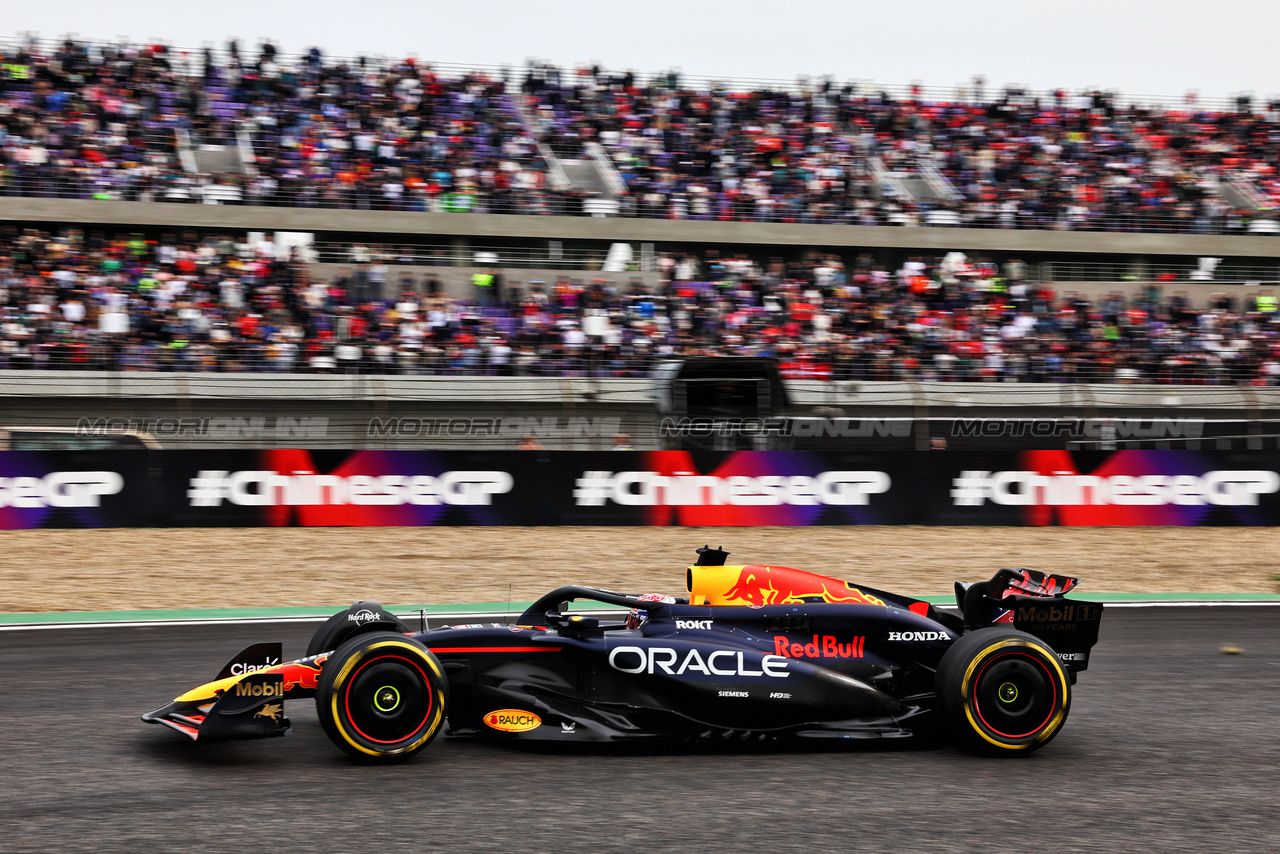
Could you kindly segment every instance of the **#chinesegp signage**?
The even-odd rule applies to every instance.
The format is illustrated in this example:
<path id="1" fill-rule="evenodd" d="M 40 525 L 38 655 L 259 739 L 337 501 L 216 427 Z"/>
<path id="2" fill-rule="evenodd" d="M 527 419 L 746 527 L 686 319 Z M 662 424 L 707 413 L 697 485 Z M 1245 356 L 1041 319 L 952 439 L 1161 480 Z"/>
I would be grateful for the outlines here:
<path id="1" fill-rule="evenodd" d="M 146 479 L 146 451 L 56 453 L 21 451 L 0 453 L 0 529 L 114 527 L 154 524 L 160 520 L 161 498 L 159 485 Z"/>
<path id="2" fill-rule="evenodd" d="M 196 526 L 680 525 L 695 526 L 898 525 L 1280 525 L 1280 454 L 1140 450 L 1111 452 L 1021 451 L 988 454 L 789 452 L 555 452 L 317 451 L 280 449 L 261 451 L 0 452 L 0 528 Z"/>
<path id="3" fill-rule="evenodd" d="M 802 454 L 760 456 L 754 453 L 734 454 L 720 462 L 699 466 L 690 452 L 656 452 L 643 454 L 639 470 L 586 470 L 575 479 L 573 497 L 576 507 L 601 507 L 611 503 L 618 506 L 642 508 L 644 523 L 652 525 L 727 525 L 814 524 L 828 507 L 844 509 L 843 522 L 868 523 L 873 520 L 869 508 L 871 496 L 887 494 L 893 481 L 890 473 L 877 469 L 825 469 L 819 461 Z"/>
<path id="4" fill-rule="evenodd" d="M 949 467 L 949 507 L 935 513 L 935 524 L 996 524 L 1096 526 L 1268 525 L 1280 523 L 1280 455 L 1147 450 L 1075 453 L 1053 450 L 1019 452 L 985 459 L 961 458 Z"/>
<path id="5" fill-rule="evenodd" d="M 184 524 L 231 524 L 281 526 L 427 526 L 441 524 L 486 525 L 521 524 L 511 507 L 497 505 L 515 488 L 516 476 L 498 459 L 502 454 L 486 456 L 451 453 L 358 451 L 340 452 L 283 449 L 210 455 L 206 453 L 175 452 L 170 488 Z"/>

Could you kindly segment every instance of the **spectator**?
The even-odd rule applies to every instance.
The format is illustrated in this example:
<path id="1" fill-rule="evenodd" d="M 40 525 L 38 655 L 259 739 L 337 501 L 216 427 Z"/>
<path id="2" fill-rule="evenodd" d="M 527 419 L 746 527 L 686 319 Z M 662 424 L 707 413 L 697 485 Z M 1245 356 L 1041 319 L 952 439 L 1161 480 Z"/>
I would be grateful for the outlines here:
<path id="1" fill-rule="evenodd" d="M 1239 384 L 1274 385 L 1280 382 L 1280 308 L 1270 288 L 1245 301 L 1223 289 L 1198 308 L 1183 289 L 1161 296 L 1195 271 L 1091 298 L 1030 279 L 1008 279 L 991 260 L 960 255 L 910 258 L 893 275 L 864 255 L 849 264 L 820 252 L 789 265 L 771 260 L 763 271 L 749 260 L 712 257 L 684 269 L 716 270 L 718 281 L 671 281 L 658 293 L 605 281 L 532 281 L 514 298 L 482 304 L 402 289 L 398 297 L 379 297 L 357 271 L 343 267 L 331 283 L 312 280 L 307 261 L 253 250 L 223 236 L 153 243 L 136 235 L 0 231 L 0 367 L 172 371 L 339 371 L 351 373 L 597 377 L 645 377 L 661 359 L 720 354 L 776 358 L 785 376 L 796 379 Z M 364 247 L 373 260 L 385 250 Z"/>
<path id="2" fill-rule="evenodd" d="M 604 153 L 627 187 L 616 200 L 621 215 L 680 219 L 916 226 L 1280 234 L 1272 211 L 1280 202 L 1280 105 L 1136 105 L 1108 92 L 989 92 L 984 84 L 957 98 L 926 97 L 917 86 L 895 95 L 833 82 L 733 90 L 663 73 L 648 79 L 595 67 L 570 72 L 532 63 L 518 82 L 477 71 L 446 75 L 412 58 L 350 62 L 313 49 L 294 57 L 265 41 L 255 62 L 232 40 L 224 51 L 202 50 L 197 63 L 169 47 L 89 44 L 68 39 L 0 48 L 0 195 L 449 212 L 585 215 L 584 192 L 555 185 L 541 151 L 582 159 Z M 247 139 L 254 152 L 254 175 L 187 170 L 186 141 L 236 150 Z M 934 189 L 928 199 L 893 197 L 881 193 L 885 173 L 922 180 Z M 1257 209 L 1237 210 L 1216 189 L 1225 182 L 1247 190 Z M 700 273 L 664 263 L 664 270 L 695 281 Z"/>

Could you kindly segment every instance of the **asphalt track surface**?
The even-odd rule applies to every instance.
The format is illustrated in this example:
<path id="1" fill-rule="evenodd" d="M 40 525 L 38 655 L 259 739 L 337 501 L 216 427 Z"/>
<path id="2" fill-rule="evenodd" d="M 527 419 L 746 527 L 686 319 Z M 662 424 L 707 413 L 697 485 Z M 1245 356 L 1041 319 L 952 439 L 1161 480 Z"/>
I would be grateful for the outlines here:
<path id="1" fill-rule="evenodd" d="M 1019 759 L 977 758 L 947 748 L 861 747 L 832 750 L 727 749 L 698 751 L 557 753 L 441 737 L 408 765 L 369 768 L 351 763 L 322 735 L 310 700 L 290 705 L 295 731 L 282 739 L 203 746 L 138 720 L 138 714 L 209 678 L 242 645 L 255 640 L 284 640 L 286 656 L 301 655 L 313 625 L 199 626 L 0 632 L 0 851 L 481 851 L 486 852 L 641 851 L 1219 852 L 1280 850 L 1280 607 L 1174 607 L 1108 611 L 1090 671 L 1081 677 L 1065 731 L 1041 752 Z M 1223 655 L 1222 645 L 1239 646 L 1244 654 Z"/>

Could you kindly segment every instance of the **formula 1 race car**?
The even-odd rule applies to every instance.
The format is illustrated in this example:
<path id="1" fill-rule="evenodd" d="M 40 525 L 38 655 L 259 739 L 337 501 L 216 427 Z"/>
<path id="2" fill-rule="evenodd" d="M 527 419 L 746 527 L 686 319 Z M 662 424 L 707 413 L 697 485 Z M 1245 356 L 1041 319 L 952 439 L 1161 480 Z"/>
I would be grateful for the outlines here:
<path id="1" fill-rule="evenodd" d="M 956 585 L 957 614 L 939 610 L 929 603 L 794 569 L 759 565 L 725 566 L 726 551 L 704 547 L 687 573 L 688 597 L 636 596 L 582 586 L 556 588 L 532 604 L 515 622 L 447 626 L 414 632 L 375 602 L 359 602 L 319 626 L 303 659 L 283 663 L 280 644 L 252 644 L 231 659 L 215 679 L 142 716 L 197 740 L 273 737 L 290 732 L 283 701 L 314 696 L 320 723 L 332 741 L 351 756 L 369 760 L 401 760 L 424 748 L 448 721 L 449 732 L 521 740 L 604 742 L 671 739 L 764 741 L 777 738 L 899 738 L 941 732 L 970 747 L 992 753 L 1026 753 L 1041 747 L 1058 734 L 1069 712 L 1071 688 L 1097 640 L 1103 605 L 1064 598 L 1077 579 L 1003 568 L 988 582 Z M 612 620 L 570 609 L 575 601 L 619 606 Z"/>

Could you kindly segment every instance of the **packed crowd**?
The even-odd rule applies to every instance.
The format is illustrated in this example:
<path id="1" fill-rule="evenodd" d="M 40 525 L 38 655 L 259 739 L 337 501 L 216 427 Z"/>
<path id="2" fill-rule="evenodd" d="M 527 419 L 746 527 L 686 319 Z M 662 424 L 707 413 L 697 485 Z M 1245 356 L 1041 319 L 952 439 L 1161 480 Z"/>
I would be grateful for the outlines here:
<path id="1" fill-rule="evenodd" d="M 136 235 L 0 232 L 0 368 L 192 371 L 324 372 L 448 375 L 635 377 L 649 375 L 659 359 L 722 354 L 776 357 L 790 378 L 1020 382 L 1133 382 L 1270 385 L 1280 383 L 1280 307 L 1270 290 L 1258 290 L 1248 299 L 1224 294 L 1198 309 L 1174 285 L 1153 283 L 1136 297 L 1113 294 L 1095 301 L 1029 281 L 1025 264 L 1010 258 L 1001 265 L 955 253 L 936 259 L 912 258 L 890 271 L 863 255 L 847 265 L 838 257 L 816 253 L 795 264 L 775 259 L 759 265 L 744 256 L 663 256 L 659 288 L 603 280 L 505 283 L 482 273 L 469 300 L 445 296 L 435 277 L 416 278 L 406 269 L 373 279 L 359 266 L 327 282 L 312 280 L 307 263 L 279 250 L 269 237 L 255 243 L 223 236 L 153 242 Z"/>
<path id="2" fill-rule="evenodd" d="M 410 60 L 388 64 L 361 59 L 325 63 L 318 49 L 286 60 L 268 41 L 250 58 L 232 41 L 220 60 L 210 48 L 197 57 L 162 46 L 125 47 L 67 42 L 54 45 L 32 43 L 0 51 L 0 194 L 167 202 L 208 201 L 270 205 L 545 213 L 545 165 L 534 156 L 535 141 L 522 130 L 516 105 L 505 95 L 503 83 L 477 74 L 445 78 Z M 207 145 L 235 150 L 224 173 L 197 173 L 193 158 Z"/>
<path id="3" fill-rule="evenodd" d="M 584 68 L 568 79 L 554 68 L 532 69 L 524 87 L 538 105 L 539 136 L 569 150 L 595 141 L 611 154 L 630 190 L 629 211 L 643 216 L 797 222 L 841 222 L 866 225 L 966 225 L 997 228 L 1202 231 L 1245 230 L 1251 223 L 1215 190 L 1223 180 L 1262 181 L 1270 204 L 1279 203 L 1280 103 L 1261 113 L 1117 107 L 1114 95 L 1095 92 L 1072 96 L 1061 90 L 1044 99 L 1009 90 L 992 99 L 927 101 L 917 94 L 899 99 L 826 80 L 792 91 L 733 91 L 722 87 L 700 90 L 682 86 L 674 74 L 642 89 L 632 78 Z M 905 192 L 885 198 L 879 190 L 886 177 L 915 177 L 929 186 L 922 202 Z"/>
<path id="4" fill-rule="evenodd" d="M 583 193 L 554 177 L 540 150 L 578 157 L 599 149 L 627 186 L 617 200 L 623 216 L 728 220 L 1022 228 L 1280 233 L 1269 209 L 1280 203 L 1280 104 L 1238 110 L 1130 106 L 1102 92 L 1031 95 L 1015 90 L 987 94 L 979 87 L 950 101 L 912 91 L 897 96 L 822 79 L 787 89 L 739 91 L 661 73 L 647 80 L 594 67 L 565 71 L 540 64 L 492 73 L 443 74 L 416 60 L 328 59 L 317 49 L 287 57 L 268 41 L 249 52 L 233 41 L 224 49 L 191 53 L 166 47 L 31 42 L 0 48 L 0 194 L 436 211 L 582 214 Z M 183 141 L 253 150 L 249 170 L 202 174 L 183 158 Z M 1224 182 L 1245 187 L 1254 207 L 1234 209 L 1218 190 Z"/>

